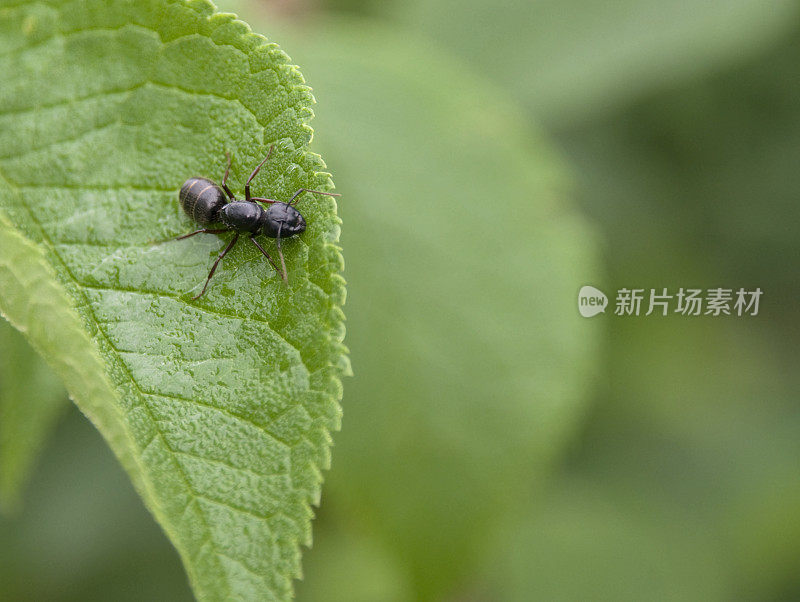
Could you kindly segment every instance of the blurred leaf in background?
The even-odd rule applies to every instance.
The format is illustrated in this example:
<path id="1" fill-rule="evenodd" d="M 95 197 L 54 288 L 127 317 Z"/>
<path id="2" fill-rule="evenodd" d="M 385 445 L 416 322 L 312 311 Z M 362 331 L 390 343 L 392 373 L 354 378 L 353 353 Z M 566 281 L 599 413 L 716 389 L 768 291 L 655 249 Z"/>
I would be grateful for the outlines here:
<path id="1" fill-rule="evenodd" d="M 407 577 L 412 599 L 438 599 L 470 583 L 475 565 L 486 556 L 486 542 L 502 518 L 528 507 L 552 461 L 582 414 L 598 329 L 581 321 L 574 309 L 576 284 L 597 275 L 594 234 L 568 205 L 564 172 L 546 141 L 488 84 L 471 76 L 457 63 L 437 58 L 434 47 L 371 22 L 328 20 L 282 38 L 323 98 L 315 122 L 321 145 L 349 197 L 342 210 L 348 226 L 343 238 L 349 249 L 348 343 L 358 360 L 354 380 L 348 387 L 347 428 L 337 439 L 337 462 L 328 483 L 326 506 L 348 530 L 368 536 L 366 544 L 387 551 Z M 313 565 L 307 579 L 313 585 Z"/>
<path id="2" fill-rule="evenodd" d="M 800 241 L 797 235 L 799 177 L 794 165 L 800 164 L 800 28 L 773 42 L 772 50 L 693 84 L 652 92 L 612 115 L 554 132 L 577 169 L 583 206 L 607 234 L 609 279 L 616 284 L 652 287 L 691 285 L 761 287 L 767 296 L 758 319 L 616 323 L 609 338 L 609 383 L 585 435 L 585 455 L 577 454 L 573 469 L 604 491 L 649 498 L 648 504 L 668 509 L 664 519 L 677 532 L 703 534 L 703 543 L 710 543 L 727 585 L 719 599 L 765 600 L 796 599 L 800 594 L 798 468 L 800 421 L 797 402 L 798 320 L 795 310 L 800 266 Z M 688 553 L 696 548 L 688 537 L 681 547 Z"/>
<path id="3" fill-rule="evenodd" d="M 800 12 L 795 0 L 626 0 L 610 2 L 579 0 L 502 0 L 493 3 L 480 0 L 413 0 L 406 2 L 381 3 L 375 7 L 412 29 L 423 33 L 505 87 L 528 107 L 532 115 L 549 125 L 574 123 L 625 105 L 631 98 L 679 84 L 733 64 L 770 44 L 777 37 L 788 32 Z"/>
<path id="4" fill-rule="evenodd" d="M 604 231 L 610 283 L 619 286 L 733 285 L 765 288 L 773 299 L 758 321 L 749 324 L 735 321 L 612 323 L 604 359 L 608 383 L 596 392 L 596 408 L 586 430 L 541 509 L 531 505 L 528 519 L 511 518 L 495 549 L 497 561 L 487 564 L 484 595 L 490 599 L 589 599 L 599 590 L 609 592 L 609 599 L 640 599 L 659 590 L 666 599 L 792 599 L 798 590 L 797 481 L 797 382 L 790 367 L 798 357 L 786 334 L 799 330 L 793 300 L 797 298 L 798 238 L 796 231 L 799 151 L 798 38 L 795 3 L 781 3 L 768 12 L 761 3 L 718 4 L 691 3 L 662 5 L 674 23 L 671 35 L 692 43 L 667 50 L 657 19 L 642 18 L 644 2 L 634 9 L 614 20 L 595 19 L 589 39 L 628 49 L 628 62 L 595 46 L 584 55 L 573 53 L 577 38 L 562 34 L 548 38 L 555 61 L 574 59 L 574 68 L 559 68 L 565 86 L 543 90 L 541 115 L 572 164 L 582 205 Z M 436 31 L 432 41 L 450 40 L 449 49 L 496 79 L 527 50 L 528 38 L 512 33 L 522 28 L 539 31 L 539 25 L 519 15 L 542 7 L 542 3 L 517 3 L 505 14 L 493 5 L 483 20 L 456 8 L 416 22 L 422 32 Z M 601 66 L 577 96 L 571 86 L 589 54 L 596 54 L 588 64 Z M 514 90 L 532 72 L 521 65 L 505 83 Z M 553 16 L 572 26 L 579 23 L 563 2 Z M 482 35 L 512 47 L 499 58 L 493 45 L 481 46 Z M 383 4 L 387 14 L 403 15 L 409 4 Z M 493 27 L 496 18 L 516 14 L 506 27 Z M 428 15 L 438 5 L 435 1 L 418 10 Z"/>
<path id="5" fill-rule="evenodd" d="M 4 320 L 0 319 L 0 512 L 16 512 L 21 510 L 24 486 L 29 477 L 39 453 L 55 426 L 56 422 L 68 403 L 63 385 L 25 340 L 23 336 Z"/>
<path id="6" fill-rule="evenodd" d="M 77 602 L 98 601 L 139 602 L 152 600 L 189 601 L 194 599 L 178 555 L 137 495 L 128 477 L 99 433 L 73 404 L 69 404 L 64 418 L 43 453 L 39 469 L 33 475 L 27 492 L 23 511 L 17 516 L 0 520 L 0 599 L 16 602 Z"/>

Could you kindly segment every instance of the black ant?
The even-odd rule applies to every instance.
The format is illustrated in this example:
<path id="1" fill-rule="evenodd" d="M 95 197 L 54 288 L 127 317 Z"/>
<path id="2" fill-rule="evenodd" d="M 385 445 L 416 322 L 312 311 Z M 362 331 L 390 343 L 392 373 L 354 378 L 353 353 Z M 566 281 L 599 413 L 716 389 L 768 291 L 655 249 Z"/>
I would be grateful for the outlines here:
<path id="1" fill-rule="evenodd" d="M 227 227 L 216 229 L 203 228 L 174 239 L 180 240 L 202 233 L 218 234 L 233 230 L 237 232 L 223 251 L 219 254 L 210 271 L 202 291 L 191 299 L 195 300 L 204 294 L 219 263 L 233 247 L 242 233 L 246 233 L 254 244 L 267 259 L 285 283 L 288 282 L 284 258 L 281 248 L 281 238 L 300 234 L 306 230 L 305 219 L 294 206 L 302 193 L 307 192 L 331 196 L 342 195 L 303 188 L 296 191 L 287 203 L 250 195 L 250 183 L 271 155 L 275 145 L 271 145 L 265 158 L 251 173 L 245 185 L 245 201 L 237 200 L 226 184 L 232 162 L 230 154 L 226 152 L 227 166 L 220 187 L 210 179 L 199 177 L 190 178 L 183 185 L 179 194 L 180 203 L 187 215 L 200 224 L 207 225 L 221 222 Z M 255 238 L 260 233 L 276 240 L 280 263 L 280 268 Z M 256 201 L 270 205 L 265 210 Z"/>

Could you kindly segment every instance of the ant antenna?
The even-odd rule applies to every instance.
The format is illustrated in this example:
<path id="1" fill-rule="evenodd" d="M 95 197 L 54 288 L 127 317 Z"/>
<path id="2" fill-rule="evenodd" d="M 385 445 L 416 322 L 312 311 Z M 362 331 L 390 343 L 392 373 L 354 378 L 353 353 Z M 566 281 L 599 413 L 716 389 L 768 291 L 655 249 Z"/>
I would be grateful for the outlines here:
<path id="1" fill-rule="evenodd" d="M 309 192 L 324 195 L 338 197 L 342 195 L 338 193 L 331 193 L 314 190 L 304 188 L 300 188 L 302 189 L 297 190 L 291 198 L 287 204 L 291 206 L 295 204 L 300 201 L 295 201 L 299 195 L 305 192 Z"/>

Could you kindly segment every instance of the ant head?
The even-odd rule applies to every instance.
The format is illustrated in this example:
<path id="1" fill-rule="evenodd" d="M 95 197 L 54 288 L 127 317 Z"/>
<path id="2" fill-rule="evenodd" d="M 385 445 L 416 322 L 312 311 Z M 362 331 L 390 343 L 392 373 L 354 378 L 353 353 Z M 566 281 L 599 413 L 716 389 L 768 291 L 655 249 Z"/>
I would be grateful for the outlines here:
<path id="1" fill-rule="evenodd" d="M 300 234 L 306 230 L 306 222 L 302 215 L 293 206 L 286 203 L 276 202 L 266 210 L 262 224 L 262 233 L 270 238 L 287 237 Z"/>

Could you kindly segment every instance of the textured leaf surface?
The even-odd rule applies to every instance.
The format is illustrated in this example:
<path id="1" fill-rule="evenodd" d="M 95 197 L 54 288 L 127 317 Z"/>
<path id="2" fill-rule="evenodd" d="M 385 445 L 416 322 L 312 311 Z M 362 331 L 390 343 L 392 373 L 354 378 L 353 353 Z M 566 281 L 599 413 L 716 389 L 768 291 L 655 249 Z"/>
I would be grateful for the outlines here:
<path id="1" fill-rule="evenodd" d="M 23 487 L 38 453 L 62 410 L 66 405 L 66 395 L 62 384 L 21 335 L 4 320 L 0 320 L 0 511 L 13 511 L 19 509 Z"/>
<path id="2" fill-rule="evenodd" d="M 175 1 L 119 2 L 32 2 L 0 6 L 0 206 L 5 213 L 0 250 L 0 306 L 11 322 L 24 332 L 55 369 L 82 410 L 95 422 L 127 469 L 144 500 L 179 551 L 199 599 L 284 599 L 290 596 L 291 578 L 299 575 L 299 544 L 310 542 L 310 504 L 319 502 L 321 470 L 329 465 L 329 431 L 339 425 L 340 374 L 348 369 L 341 344 L 344 294 L 335 202 L 329 197 L 305 199 L 301 206 L 309 227 L 300 238 L 285 243 L 290 285 L 285 286 L 255 248 L 241 243 L 226 257 L 204 298 L 191 302 L 213 259 L 231 237 L 206 235 L 183 241 L 153 244 L 195 229 L 178 207 L 177 191 L 188 176 L 221 177 L 225 150 L 233 153 L 232 188 L 240 194 L 243 180 L 272 143 L 276 152 L 255 181 L 254 193 L 285 201 L 298 187 L 331 188 L 322 160 L 308 151 L 312 96 L 284 53 L 229 15 L 216 15 L 209 3 Z"/>
<path id="3" fill-rule="evenodd" d="M 600 324 L 582 319 L 574 309 L 579 284 L 598 277 L 594 232 L 569 205 L 565 173 L 544 136 L 528 130 L 518 108 L 504 101 L 487 81 L 471 76 L 460 63 L 437 58 L 435 47 L 367 21 L 326 21 L 293 37 L 280 33 L 324 97 L 316 123 L 325 153 L 349 196 L 342 209 L 347 224 L 348 302 L 356 308 L 348 325 L 348 344 L 359 359 L 355 378 L 348 385 L 346 427 L 337 440 L 337 462 L 326 489 L 327 508 L 341 511 L 342 531 L 358 530 L 366 536 L 365 553 L 337 554 L 340 570 L 361 571 L 360 555 L 370 556 L 375 567 L 365 584 L 385 576 L 389 587 L 415 600 L 443 599 L 472 578 L 500 518 L 521 509 L 529 510 L 547 472 L 583 414 L 587 382 Z M 325 592 L 325 600 L 351 600 L 354 589 L 335 582 L 320 584 L 311 569 L 302 593 Z M 350 550 L 359 539 L 355 535 L 326 548 Z M 396 565 L 382 564 L 388 556 Z"/>
<path id="4" fill-rule="evenodd" d="M 628 0 L 602 3 L 590 0 L 553 0 L 484 2 L 480 0 L 413 0 L 393 5 L 399 19 L 429 35 L 433 39 L 464 58 L 522 99 L 538 118 L 553 123 L 564 123 L 604 110 L 653 90 L 734 62 L 771 42 L 780 33 L 787 32 L 798 15 L 798 4 L 792 0 Z"/>

